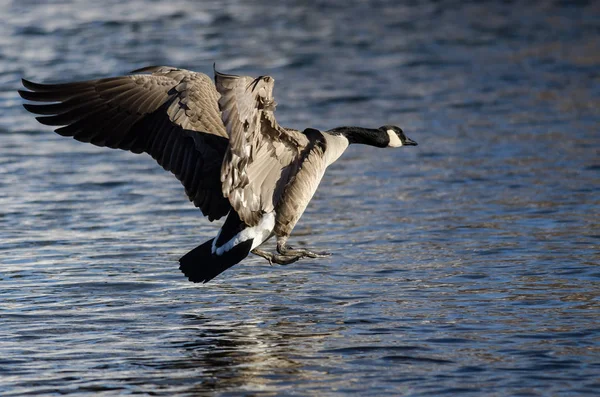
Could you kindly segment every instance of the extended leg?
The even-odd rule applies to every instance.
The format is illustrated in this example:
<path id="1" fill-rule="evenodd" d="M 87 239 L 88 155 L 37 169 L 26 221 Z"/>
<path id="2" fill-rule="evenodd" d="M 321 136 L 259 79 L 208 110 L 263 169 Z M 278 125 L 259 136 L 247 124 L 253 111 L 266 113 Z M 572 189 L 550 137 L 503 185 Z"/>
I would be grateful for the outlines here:
<path id="1" fill-rule="evenodd" d="M 278 237 L 277 242 L 277 251 L 281 254 L 287 256 L 295 255 L 296 256 L 314 258 L 322 258 L 327 257 L 331 255 L 331 253 L 323 252 L 314 252 L 307 249 L 295 249 L 287 245 L 287 237 Z"/>
<path id="2" fill-rule="evenodd" d="M 287 265 L 295 262 L 303 257 L 302 255 L 279 255 L 261 250 L 257 248 L 251 251 L 251 252 L 256 255 L 260 256 L 268 260 L 270 264 L 274 264 L 273 263 L 281 265 Z"/>

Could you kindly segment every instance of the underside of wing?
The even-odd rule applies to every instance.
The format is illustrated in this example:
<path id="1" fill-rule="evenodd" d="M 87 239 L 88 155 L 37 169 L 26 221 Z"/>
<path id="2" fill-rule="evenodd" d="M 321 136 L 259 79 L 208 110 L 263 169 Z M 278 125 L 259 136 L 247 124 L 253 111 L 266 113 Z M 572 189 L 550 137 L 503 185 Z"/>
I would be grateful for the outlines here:
<path id="1" fill-rule="evenodd" d="M 60 127 L 55 130 L 58 134 L 96 145 L 150 154 L 162 167 L 176 175 L 185 187 L 188 197 L 211 220 L 220 218 L 230 210 L 229 201 L 221 194 L 220 172 L 221 164 L 228 145 L 228 138 L 217 104 L 219 95 L 209 77 L 203 74 L 170 67 L 149 67 L 132 73 L 149 72 L 153 74 L 139 74 L 65 84 L 38 84 L 23 79 L 25 89 L 18 92 L 24 99 L 37 103 L 23 105 L 28 111 L 40 115 L 37 119 L 42 124 Z"/>
<path id="2" fill-rule="evenodd" d="M 299 132 L 282 128 L 275 120 L 274 111 L 276 104 L 273 97 L 274 78 L 267 76 L 261 76 L 257 78 L 224 74 L 215 71 L 215 81 L 217 89 L 221 96 L 218 103 L 222 114 L 222 119 L 229 136 L 229 145 L 222 164 L 221 179 L 223 193 L 244 222 L 249 225 L 256 225 L 263 213 L 271 211 L 277 202 L 289 175 L 288 171 L 307 142 L 307 138 Z"/>

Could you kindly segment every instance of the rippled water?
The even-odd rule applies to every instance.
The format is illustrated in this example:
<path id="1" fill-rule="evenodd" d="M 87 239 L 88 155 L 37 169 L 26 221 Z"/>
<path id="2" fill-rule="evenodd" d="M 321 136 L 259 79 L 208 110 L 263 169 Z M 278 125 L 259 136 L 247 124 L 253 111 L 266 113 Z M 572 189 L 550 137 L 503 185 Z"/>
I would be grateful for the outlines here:
<path id="1" fill-rule="evenodd" d="M 88 1 L 34 2 L 0 1 L 0 317 L 0 394 L 7 396 L 35 394 L 272 395 L 465 395 L 598 395 L 600 388 L 600 13 L 598 2 L 413 2 L 300 2 Z M 186 199 L 181 185 L 148 157 L 85 145 L 54 134 L 24 111 L 16 91 L 21 77 L 44 81 L 67 81 L 119 74 L 149 64 L 175 65 L 209 73 L 214 60 L 223 71 L 275 76 L 279 123 L 291 127 L 330 128 L 341 125 L 399 124 L 420 146 L 395 150 L 352 147 L 329 171 L 297 228 L 291 243 L 334 252 L 330 259 L 305 260 L 288 267 L 273 267 L 253 256 L 207 285 L 190 284 L 178 270 L 177 258 L 216 233 L 217 226 L 208 222 Z"/>

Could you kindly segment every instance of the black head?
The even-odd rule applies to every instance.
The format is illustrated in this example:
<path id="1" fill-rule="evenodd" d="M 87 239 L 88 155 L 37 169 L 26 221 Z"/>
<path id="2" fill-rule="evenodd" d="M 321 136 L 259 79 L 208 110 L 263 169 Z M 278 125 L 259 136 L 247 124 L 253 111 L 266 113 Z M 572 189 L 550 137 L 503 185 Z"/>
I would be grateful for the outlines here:
<path id="1" fill-rule="evenodd" d="M 418 143 L 416 142 L 405 136 L 405 135 L 401 128 L 395 126 L 387 125 L 378 129 L 384 132 L 388 135 L 388 147 L 414 146 Z"/>

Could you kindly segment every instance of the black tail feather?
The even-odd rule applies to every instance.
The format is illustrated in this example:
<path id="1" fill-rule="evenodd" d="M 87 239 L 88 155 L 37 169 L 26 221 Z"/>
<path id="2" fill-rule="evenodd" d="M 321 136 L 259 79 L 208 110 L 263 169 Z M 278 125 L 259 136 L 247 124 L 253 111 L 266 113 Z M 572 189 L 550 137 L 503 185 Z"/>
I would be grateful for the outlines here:
<path id="1" fill-rule="evenodd" d="M 250 252 L 253 241 L 252 239 L 243 242 L 235 246 L 230 250 L 220 255 L 216 255 L 212 253 L 213 238 L 189 252 L 179 259 L 180 265 L 180 270 L 187 276 L 190 281 L 197 283 L 201 282 L 206 283 L 229 268 L 243 260 Z"/>

